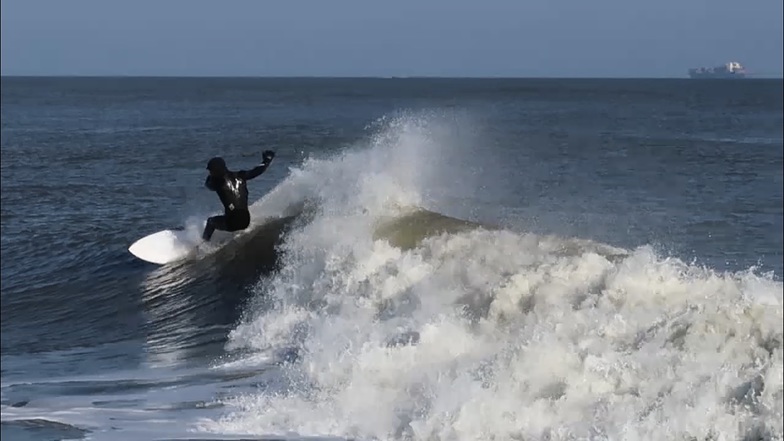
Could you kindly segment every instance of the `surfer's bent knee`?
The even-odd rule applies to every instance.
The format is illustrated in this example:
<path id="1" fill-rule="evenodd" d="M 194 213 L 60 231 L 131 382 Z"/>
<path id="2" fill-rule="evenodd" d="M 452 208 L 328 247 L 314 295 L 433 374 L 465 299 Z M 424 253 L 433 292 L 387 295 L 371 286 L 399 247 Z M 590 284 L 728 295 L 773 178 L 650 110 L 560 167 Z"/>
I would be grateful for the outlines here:
<path id="1" fill-rule="evenodd" d="M 237 231 L 246 229 L 250 223 L 250 215 L 249 211 L 245 210 L 238 210 L 230 215 L 227 220 L 227 223 L 231 231 Z"/>

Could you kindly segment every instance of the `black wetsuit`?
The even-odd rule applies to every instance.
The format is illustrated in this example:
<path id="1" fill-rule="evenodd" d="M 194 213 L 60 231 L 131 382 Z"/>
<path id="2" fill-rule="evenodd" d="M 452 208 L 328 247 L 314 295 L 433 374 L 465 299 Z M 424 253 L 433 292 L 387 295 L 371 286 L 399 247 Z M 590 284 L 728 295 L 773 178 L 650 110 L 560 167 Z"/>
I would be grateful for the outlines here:
<path id="1" fill-rule="evenodd" d="M 204 241 L 209 241 L 216 229 L 231 232 L 242 230 L 248 227 L 250 223 L 250 214 L 248 208 L 248 192 L 246 182 L 262 174 L 268 167 L 272 158 L 265 157 L 262 164 L 250 170 L 241 170 L 236 172 L 226 169 L 225 164 L 221 158 L 213 159 L 208 167 L 212 172 L 205 182 L 207 188 L 217 193 L 224 207 L 224 215 L 210 217 L 207 221 L 203 235 Z"/>

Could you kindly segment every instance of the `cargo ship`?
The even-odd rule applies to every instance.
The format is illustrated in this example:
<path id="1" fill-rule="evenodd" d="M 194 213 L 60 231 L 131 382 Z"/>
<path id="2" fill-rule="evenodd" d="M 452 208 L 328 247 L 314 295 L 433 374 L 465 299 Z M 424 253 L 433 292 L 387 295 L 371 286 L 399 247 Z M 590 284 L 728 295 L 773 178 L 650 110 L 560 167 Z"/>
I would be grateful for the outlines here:
<path id="1" fill-rule="evenodd" d="M 702 67 L 689 69 L 689 77 L 693 79 L 741 79 L 746 77 L 746 72 L 744 67 L 738 62 L 729 62 L 725 64 L 726 65 L 709 68 Z"/>

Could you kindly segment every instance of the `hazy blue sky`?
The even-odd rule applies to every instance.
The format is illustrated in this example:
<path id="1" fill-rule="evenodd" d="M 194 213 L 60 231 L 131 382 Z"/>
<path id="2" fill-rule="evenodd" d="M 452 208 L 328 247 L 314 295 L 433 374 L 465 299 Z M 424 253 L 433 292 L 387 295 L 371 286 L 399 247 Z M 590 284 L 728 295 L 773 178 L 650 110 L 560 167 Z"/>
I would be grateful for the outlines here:
<path id="1" fill-rule="evenodd" d="M 89 75 L 350 75 L 531 76 L 684 76 L 688 67 L 738 60 L 754 73 L 782 75 L 782 0 L 407 0 L 391 1 L 357 0 L 157 0 L 2 0 L 2 74 Z"/>

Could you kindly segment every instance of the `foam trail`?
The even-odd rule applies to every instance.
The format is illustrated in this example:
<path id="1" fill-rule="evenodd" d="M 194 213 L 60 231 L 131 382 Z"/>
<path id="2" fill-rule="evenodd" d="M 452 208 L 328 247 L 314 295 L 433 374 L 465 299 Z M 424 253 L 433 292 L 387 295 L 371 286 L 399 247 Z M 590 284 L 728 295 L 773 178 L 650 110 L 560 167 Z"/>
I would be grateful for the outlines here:
<path id="1" fill-rule="evenodd" d="M 782 439 L 784 408 L 782 283 L 751 272 L 721 273 L 657 255 L 649 246 L 626 251 L 595 243 L 480 228 L 430 237 L 405 251 L 373 236 L 378 219 L 423 202 L 420 184 L 434 184 L 433 161 L 412 172 L 405 160 L 414 151 L 438 152 L 444 148 L 418 121 L 402 118 L 389 125 L 367 149 L 345 153 L 337 158 L 310 161 L 259 203 L 268 208 L 298 200 L 316 200 L 317 213 L 287 237 L 281 271 L 258 288 L 266 306 L 252 311 L 230 336 L 229 349 L 253 350 L 264 363 L 280 351 L 296 347 L 300 358 L 284 367 L 286 386 L 279 392 L 259 391 L 223 401 L 235 409 L 219 419 L 202 421 L 199 429 L 219 433 L 357 437 L 363 439 L 467 440 L 484 439 L 597 439 L 620 440 L 696 439 Z"/>

